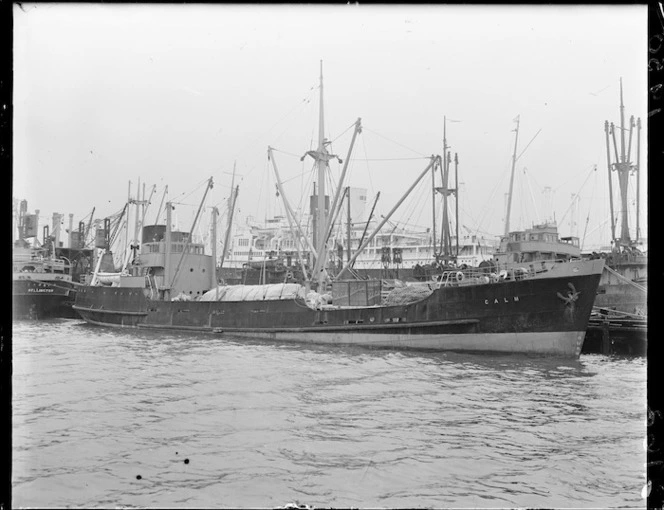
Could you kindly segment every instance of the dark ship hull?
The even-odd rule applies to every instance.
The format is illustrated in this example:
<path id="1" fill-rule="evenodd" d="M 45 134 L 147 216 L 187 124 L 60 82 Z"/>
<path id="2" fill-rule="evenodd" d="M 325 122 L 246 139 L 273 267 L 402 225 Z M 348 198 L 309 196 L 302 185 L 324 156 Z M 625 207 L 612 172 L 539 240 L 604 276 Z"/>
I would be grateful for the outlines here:
<path id="1" fill-rule="evenodd" d="M 403 305 L 351 307 L 327 305 L 312 309 L 303 299 L 224 302 L 151 300 L 149 289 L 93 286 L 85 286 L 77 293 L 74 308 L 84 320 L 92 324 L 120 327 L 194 331 L 281 341 L 394 348 L 539 354 L 576 357 L 580 354 L 604 261 L 572 265 L 544 278 L 533 278 L 478 285 L 466 285 L 439 287 L 427 298 Z"/>
<path id="2" fill-rule="evenodd" d="M 12 286 L 12 305 L 13 319 L 22 320 L 28 319 L 77 318 L 78 314 L 72 308 L 75 301 L 76 284 L 68 281 L 20 280 L 14 280 Z"/>

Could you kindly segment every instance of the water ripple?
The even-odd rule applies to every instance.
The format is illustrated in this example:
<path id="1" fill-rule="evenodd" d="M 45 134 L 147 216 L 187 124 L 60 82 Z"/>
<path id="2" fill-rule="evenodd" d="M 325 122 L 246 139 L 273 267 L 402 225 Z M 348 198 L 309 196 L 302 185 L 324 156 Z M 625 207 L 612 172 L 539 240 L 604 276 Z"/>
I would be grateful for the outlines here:
<path id="1" fill-rule="evenodd" d="M 640 494 L 645 480 L 645 359 L 590 355 L 571 360 L 502 355 L 497 356 L 404 352 L 347 347 L 306 346 L 149 331 L 126 331 L 92 327 L 74 319 L 13 324 L 13 506 L 107 507 L 276 507 L 295 500 L 319 507 L 575 507 L 644 507 Z"/>

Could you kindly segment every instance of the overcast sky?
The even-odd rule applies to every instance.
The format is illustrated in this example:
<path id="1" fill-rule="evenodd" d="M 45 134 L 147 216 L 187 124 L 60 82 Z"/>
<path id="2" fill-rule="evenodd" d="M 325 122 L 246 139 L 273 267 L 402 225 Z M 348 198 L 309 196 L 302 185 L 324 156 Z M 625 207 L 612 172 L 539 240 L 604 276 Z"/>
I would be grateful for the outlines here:
<path id="1" fill-rule="evenodd" d="M 203 194 L 202 183 L 211 176 L 216 183 L 205 204 L 225 208 L 236 164 L 240 217 L 263 217 L 282 212 L 266 147 L 274 146 L 277 165 L 295 207 L 311 189 L 311 159 L 300 162 L 300 156 L 316 146 L 320 64 L 323 60 L 326 137 L 333 141 L 331 150 L 345 160 L 355 120 L 361 116 L 363 129 L 354 148 L 348 185 L 367 188 L 368 203 L 381 191 L 378 212 L 385 215 L 428 163 L 427 156 L 442 153 L 443 118 L 447 117 L 447 140 L 459 157 L 461 223 L 478 233 L 502 233 L 517 114 L 520 118 L 517 171 L 511 226 L 520 229 L 555 214 L 561 234 L 570 234 L 571 194 L 579 194 L 577 234 L 589 245 L 608 242 L 610 228 L 604 120 L 619 123 L 619 79 L 623 79 L 626 122 L 631 115 L 642 118 L 642 229 L 646 219 L 647 107 L 647 6 L 357 6 L 333 6 L 85 4 L 31 4 L 14 5 L 14 113 L 13 182 L 15 199 L 24 199 L 46 219 L 54 212 L 73 214 L 76 223 L 94 211 L 97 219 L 119 211 L 126 201 L 129 181 L 157 187 L 152 206 L 154 215 L 166 184 L 169 198 L 196 207 Z M 431 225 L 430 177 L 418 187 L 394 217 L 414 226 Z M 340 165 L 334 163 L 331 174 L 337 179 Z M 551 187 L 551 206 L 542 190 Z M 637 159 L 634 139 L 631 160 Z"/>

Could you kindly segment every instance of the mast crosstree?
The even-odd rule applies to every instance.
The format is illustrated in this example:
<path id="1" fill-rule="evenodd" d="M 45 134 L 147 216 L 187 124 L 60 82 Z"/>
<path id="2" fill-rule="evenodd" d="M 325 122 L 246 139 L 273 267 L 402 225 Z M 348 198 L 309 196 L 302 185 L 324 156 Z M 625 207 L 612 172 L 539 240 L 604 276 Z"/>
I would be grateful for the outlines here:
<path id="1" fill-rule="evenodd" d="M 313 269 L 308 280 L 304 262 L 301 262 L 305 278 L 320 289 L 325 288 L 325 284 L 333 277 L 326 272 L 328 252 L 327 244 L 331 234 L 334 222 L 338 216 L 344 198 L 349 191 L 348 187 L 344 182 L 348 166 L 357 136 L 363 131 L 360 117 L 354 124 L 354 131 L 345 161 L 335 154 L 329 153 L 328 148 L 331 142 L 324 136 L 324 104 L 322 62 L 320 66 L 320 92 L 318 146 L 316 150 L 307 151 L 299 160 L 303 161 L 308 155 L 314 160 L 317 170 L 317 179 L 314 183 L 314 191 L 311 200 L 311 211 L 313 219 L 313 235 L 311 240 L 304 234 L 286 197 L 277 168 L 272 147 L 268 147 L 268 159 L 272 161 L 280 196 L 284 202 L 291 232 L 295 237 L 295 231 L 299 232 L 299 238 L 304 240 L 314 260 Z M 355 254 L 351 254 L 350 239 L 348 237 L 349 253 L 347 262 L 336 275 L 336 280 L 343 276 L 347 271 L 351 273 L 354 262 L 426 173 L 432 170 L 436 162 L 441 162 L 441 157 L 432 155 L 426 168 L 392 209 L 375 228 L 372 234 L 365 238 L 366 228 Z M 326 190 L 326 179 L 331 159 L 336 159 L 343 167 L 337 187 L 333 192 L 333 199 L 330 205 Z M 456 193 L 456 189 L 447 189 L 447 184 L 443 184 L 446 192 Z M 448 170 L 450 161 L 446 163 Z M 458 164 L 456 157 L 454 162 Z"/>
<path id="2" fill-rule="evenodd" d="M 459 229 L 458 209 L 459 205 L 458 194 L 458 155 L 456 152 L 454 157 L 455 167 L 455 188 L 449 188 L 449 175 L 451 160 L 452 162 L 450 148 L 447 144 L 446 131 L 446 118 L 444 115 L 443 138 L 443 156 L 437 158 L 436 162 L 440 167 L 442 185 L 439 187 L 434 186 L 434 200 L 436 192 L 442 194 L 442 212 L 440 246 L 436 253 L 435 226 L 435 204 L 433 205 L 434 253 L 434 257 L 437 261 L 442 260 L 444 264 L 448 264 L 452 260 L 456 261 L 459 254 Z M 455 195 L 456 250 L 454 254 L 452 250 L 450 227 L 450 221 L 448 213 L 448 196 Z"/>
<path id="3" fill-rule="evenodd" d="M 629 232 L 628 201 L 628 189 L 630 176 L 634 175 L 636 179 L 637 190 L 636 205 L 636 237 L 634 241 L 638 241 L 640 237 L 640 226 L 639 222 L 640 210 L 640 142 L 641 118 L 635 119 L 633 115 L 629 118 L 629 128 L 625 128 L 625 117 L 622 78 L 620 78 L 620 126 L 618 127 L 612 122 L 605 121 L 605 133 L 607 153 L 607 166 L 609 183 L 611 218 L 611 232 L 614 248 L 619 251 L 623 247 L 630 247 L 634 244 Z M 613 171 L 617 174 L 618 189 L 620 194 L 620 237 L 616 235 L 617 226 L 613 190 Z M 635 126 L 636 128 L 636 163 L 631 163 L 631 146 Z M 616 139 L 616 129 L 620 129 L 620 154 L 618 150 L 618 145 Z M 609 136 L 613 142 L 614 162 L 611 161 L 611 146 Z M 629 138 L 626 144 L 625 136 L 627 129 L 629 133 Z"/>

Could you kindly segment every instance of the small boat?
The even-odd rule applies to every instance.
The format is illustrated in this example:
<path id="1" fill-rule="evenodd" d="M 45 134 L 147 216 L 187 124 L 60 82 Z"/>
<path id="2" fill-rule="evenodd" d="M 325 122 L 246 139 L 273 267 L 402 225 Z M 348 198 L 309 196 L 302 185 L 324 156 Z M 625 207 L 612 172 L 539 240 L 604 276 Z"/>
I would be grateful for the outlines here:
<path id="1" fill-rule="evenodd" d="M 314 270 L 308 269 L 298 254 L 306 280 L 302 283 L 285 283 L 258 285 L 217 285 L 216 253 L 206 254 L 202 244 L 193 241 L 194 226 L 188 234 L 171 231 L 171 203 L 167 204 L 165 225 L 144 226 L 138 261 L 114 282 L 103 282 L 94 274 L 91 283 L 77 292 L 74 308 L 89 324 L 126 328 L 201 332 L 232 337 L 321 344 L 446 351 L 494 352 L 579 357 L 604 263 L 601 259 L 550 263 L 533 271 L 508 271 L 497 276 L 482 268 L 468 268 L 445 272 L 435 281 L 398 285 L 383 293 L 383 280 L 343 279 L 353 275 L 349 268 L 412 189 L 442 161 L 441 156 L 431 156 L 429 163 L 402 198 L 333 278 L 326 270 L 326 244 L 343 184 L 344 170 L 328 209 L 324 186 L 328 162 L 334 156 L 328 153 L 322 119 L 322 67 L 321 63 L 321 115 L 318 150 L 306 153 L 316 161 L 318 172 L 318 194 L 312 201 L 317 218 L 314 239 L 298 237 L 307 242 Z M 273 156 L 269 150 L 292 231 L 299 228 L 283 193 Z M 210 177 L 199 211 L 213 183 Z M 212 208 L 212 224 L 216 225 L 217 210 Z M 351 147 L 361 127 L 358 119 Z"/>

